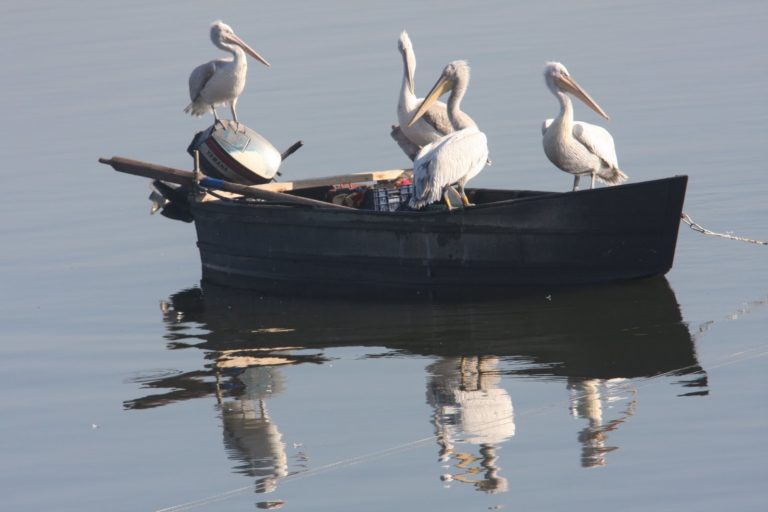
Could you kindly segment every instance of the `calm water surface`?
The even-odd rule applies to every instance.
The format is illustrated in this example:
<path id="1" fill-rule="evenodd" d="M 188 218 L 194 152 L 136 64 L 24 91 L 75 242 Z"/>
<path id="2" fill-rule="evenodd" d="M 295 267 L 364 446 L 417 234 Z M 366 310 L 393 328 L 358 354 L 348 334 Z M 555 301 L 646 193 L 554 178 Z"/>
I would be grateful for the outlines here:
<path id="1" fill-rule="evenodd" d="M 186 117 L 188 71 L 219 54 L 206 35 L 210 22 L 223 18 L 274 65 L 269 69 L 251 63 L 248 86 L 237 107 L 241 119 L 283 149 L 299 138 L 306 143 L 282 168 L 285 179 L 406 166 L 404 156 L 389 138 L 402 69 L 395 42 L 401 29 L 409 30 L 417 54 L 416 91 L 424 95 L 448 60 L 468 58 L 474 74 L 464 106 L 488 135 L 494 165 L 472 181 L 477 186 L 567 191 L 572 179 L 549 164 L 541 151 L 540 122 L 558 111 L 540 76 L 545 60 L 560 60 L 608 112 L 621 163 L 633 182 L 681 173 L 691 176 L 685 210 L 706 227 L 768 240 L 764 147 L 768 136 L 767 6 L 763 1 L 512 2 L 138 2 L 28 0 L 0 5 L 0 47 L 5 49 L 0 83 L 4 101 L 0 272 L 1 510 L 248 510 L 281 507 L 286 510 L 766 510 L 768 276 L 766 248 L 681 232 L 674 269 L 663 279 L 594 289 L 554 290 L 486 302 L 411 303 L 273 298 L 201 284 L 193 227 L 148 214 L 148 182 L 113 172 L 95 161 L 100 156 L 121 155 L 189 169 L 186 145 L 211 120 Z M 599 122 L 589 110 L 577 104 L 576 118 Z"/>

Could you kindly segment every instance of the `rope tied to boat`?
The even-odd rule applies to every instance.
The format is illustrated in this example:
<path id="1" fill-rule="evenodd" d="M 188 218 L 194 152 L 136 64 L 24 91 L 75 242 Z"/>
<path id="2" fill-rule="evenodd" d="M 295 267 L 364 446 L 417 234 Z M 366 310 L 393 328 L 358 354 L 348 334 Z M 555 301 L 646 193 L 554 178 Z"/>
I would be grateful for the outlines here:
<path id="1" fill-rule="evenodd" d="M 768 242 L 739 236 L 728 233 L 719 233 L 705 228 L 697 223 L 687 214 L 683 212 L 681 216 L 682 221 L 686 223 L 693 230 L 703 234 L 751 243 L 759 245 L 768 245 Z"/>

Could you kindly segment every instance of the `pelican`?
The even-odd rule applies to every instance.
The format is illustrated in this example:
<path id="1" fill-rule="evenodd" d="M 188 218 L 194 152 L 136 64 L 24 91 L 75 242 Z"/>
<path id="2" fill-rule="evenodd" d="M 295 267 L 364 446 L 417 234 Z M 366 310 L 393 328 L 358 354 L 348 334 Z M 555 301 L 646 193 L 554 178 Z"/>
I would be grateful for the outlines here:
<path id="1" fill-rule="evenodd" d="M 465 184 L 482 170 L 488 160 L 488 149 L 486 136 L 467 115 L 460 110 L 460 103 L 466 91 L 470 76 L 470 70 L 466 61 L 452 61 L 446 66 L 437 82 L 409 121 L 408 126 L 414 125 L 430 108 L 440 96 L 449 90 L 451 91 L 447 108 L 448 116 L 455 131 L 422 148 L 414 161 L 413 170 L 414 180 L 414 193 L 409 202 L 409 207 L 418 209 L 443 198 L 450 209 L 451 205 L 446 193 L 453 184 L 457 184 L 462 201 L 465 205 L 469 205 L 469 201 L 464 191 Z"/>
<path id="2" fill-rule="evenodd" d="M 191 102 L 184 111 L 198 117 L 212 110 L 216 122 L 220 122 L 216 110 L 216 105 L 229 104 L 234 121 L 239 125 L 236 113 L 236 103 L 245 86 L 247 69 L 246 53 L 250 55 L 268 67 L 272 66 L 266 60 L 236 35 L 231 27 L 219 20 L 211 24 L 210 35 L 213 44 L 219 48 L 232 54 L 232 59 L 225 58 L 212 60 L 195 68 L 189 78 L 189 86 Z"/>
<path id="3" fill-rule="evenodd" d="M 591 188 L 594 188 L 595 178 L 610 185 L 620 184 L 629 178 L 619 168 L 613 138 L 607 130 L 599 126 L 573 120 L 573 108 L 571 100 L 567 93 L 572 94 L 605 119 L 610 119 L 603 110 L 570 75 L 564 65 L 558 62 L 547 62 L 544 74 L 547 86 L 560 102 L 560 113 L 557 118 L 545 120 L 542 127 L 543 143 L 544 152 L 551 162 L 560 169 L 574 175 L 573 191 L 578 190 L 580 178 L 584 175 L 591 175 Z"/>
<path id="4" fill-rule="evenodd" d="M 402 83 L 397 108 L 397 113 L 400 126 L 403 133 L 410 141 L 421 147 L 434 142 L 455 130 L 448 116 L 446 104 L 437 100 L 416 123 L 412 125 L 408 124 L 414 113 L 423 102 L 423 98 L 417 98 L 415 94 L 414 76 L 416 65 L 415 56 L 411 42 L 407 32 L 403 31 L 399 37 L 398 47 L 403 59 L 404 69 Z M 472 119 L 465 115 L 470 125 L 477 126 Z"/>

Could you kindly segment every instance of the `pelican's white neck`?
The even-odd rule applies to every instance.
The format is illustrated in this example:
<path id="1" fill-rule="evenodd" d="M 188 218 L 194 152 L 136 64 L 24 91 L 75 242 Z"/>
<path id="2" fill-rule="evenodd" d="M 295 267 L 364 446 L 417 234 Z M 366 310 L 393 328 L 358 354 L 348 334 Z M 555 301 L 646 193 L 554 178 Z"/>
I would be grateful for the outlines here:
<path id="1" fill-rule="evenodd" d="M 400 94 L 400 101 L 404 108 L 409 101 L 410 100 L 416 101 L 415 93 L 414 76 L 416 64 L 415 61 L 415 56 L 409 47 L 402 52 L 403 56 L 403 62 L 404 68 Z"/>
<path id="2" fill-rule="evenodd" d="M 456 131 L 475 126 L 474 122 L 460 109 L 461 102 L 467 90 L 468 80 L 457 77 L 453 90 L 447 103 L 447 113 L 452 125 Z"/>
<path id="3" fill-rule="evenodd" d="M 573 120 L 573 106 L 570 97 L 564 92 L 558 89 L 553 92 L 560 104 L 560 115 L 555 119 L 554 123 L 563 123 L 572 124 Z"/>

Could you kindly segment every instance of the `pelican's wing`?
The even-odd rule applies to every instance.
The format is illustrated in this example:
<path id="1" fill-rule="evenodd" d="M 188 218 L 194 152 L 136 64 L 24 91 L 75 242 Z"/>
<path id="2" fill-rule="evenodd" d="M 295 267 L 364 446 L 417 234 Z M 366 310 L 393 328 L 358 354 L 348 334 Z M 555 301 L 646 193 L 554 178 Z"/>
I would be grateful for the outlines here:
<path id="1" fill-rule="evenodd" d="M 465 181 L 476 175 L 484 166 L 488 157 L 487 137 L 476 128 L 468 128 L 450 134 L 435 142 L 424 147 L 419 154 L 414 164 L 414 199 L 411 204 L 423 205 L 439 200 L 445 187 L 456 183 L 463 179 Z"/>
<path id="2" fill-rule="evenodd" d="M 189 76 L 189 87 L 190 97 L 193 102 L 196 101 L 202 90 L 221 64 L 223 64 L 223 60 L 218 59 L 216 60 L 212 60 L 196 67 Z"/>
<path id="3" fill-rule="evenodd" d="M 436 102 L 422 117 L 426 122 L 442 135 L 446 135 L 453 132 L 454 130 L 453 126 L 448 116 L 446 104 L 442 102 Z M 466 120 L 472 123 L 473 127 L 477 127 L 476 123 L 472 120 L 470 116 L 462 112 Z M 423 98 L 419 98 L 417 107 L 421 105 Z"/>
<path id="4" fill-rule="evenodd" d="M 446 158 L 455 163 L 456 167 L 463 167 L 465 171 L 456 170 L 449 176 L 450 184 L 454 184 L 460 181 L 465 182 L 478 174 L 489 161 L 489 153 L 486 135 L 475 127 L 471 127 L 459 131 L 452 134 L 454 139 L 449 150 L 445 149 Z"/>
<path id="5" fill-rule="evenodd" d="M 447 108 L 444 102 L 436 102 L 421 118 L 435 130 L 442 135 L 446 135 L 452 133 L 454 130 L 447 113 Z M 424 99 L 425 98 L 418 98 L 417 108 L 420 106 Z"/>
<path id="6" fill-rule="evenodd" d="M 422 148 L 418 145 L 407 138 L 399 125 L 393 125 L 390 135 L 397 143 L 411 161 L 414 161 Z"/>
<path id="7" fill-rule="evenodd" d="M 609 167 L 613 169 L 618 169 L 619 167 L 613 139 L 609 132 L 600 126 L 595 125 L 588 123 L 576 121 L 573 127 L 573 136 L 591 152 L 603 161 Z"/>

